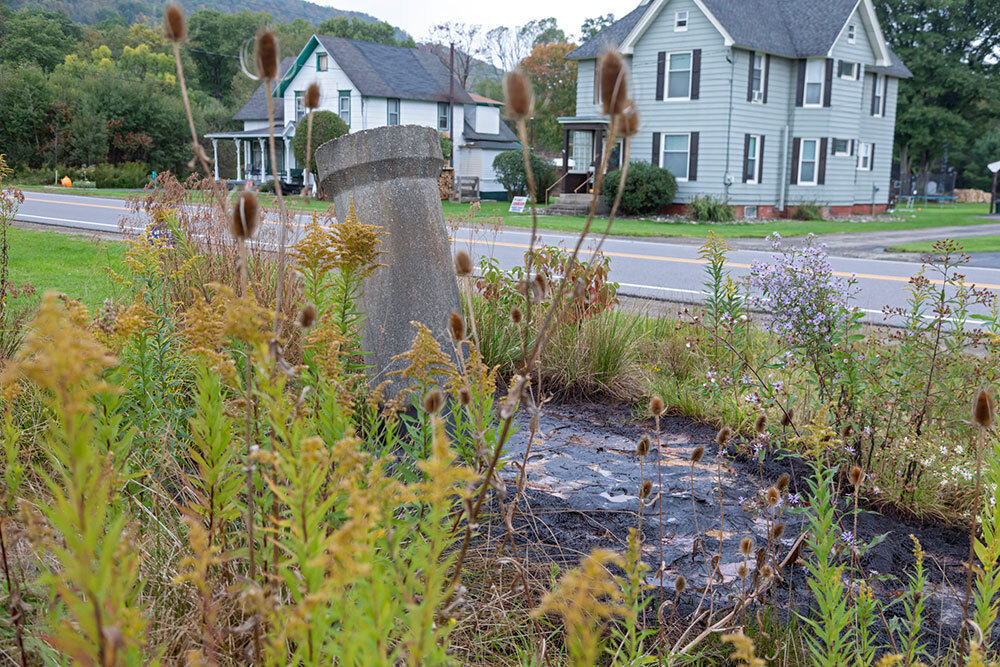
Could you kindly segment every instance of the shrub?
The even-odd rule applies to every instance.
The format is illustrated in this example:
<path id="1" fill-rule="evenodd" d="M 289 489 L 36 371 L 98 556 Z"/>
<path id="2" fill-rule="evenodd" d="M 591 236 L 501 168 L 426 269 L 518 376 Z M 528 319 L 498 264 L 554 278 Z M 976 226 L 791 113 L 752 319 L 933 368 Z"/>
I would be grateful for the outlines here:
<path id="1" fill-rule="evenodd" d="M 440 133 L 440 142 L 442 154 L 445 161 L 447 163 L 452 152 L 453 148 L 453 143 L 447 133 Z"/>
<path id="2" fill-rule="evenodd" d="M 317 173 L 315 158 L 315 151 L 325 143 L 348 133 L 350 127 L 336 114 L 329 111 L 317 111 L 310 113 L 313 117 L 311 149 L 314 155 L 310 157 L 310 164 L 309 169 L 311 173 Z M 303 168 L 306 162 L 306 145 L 308 137 L 308 117 L 304 117 L 297 125 L 297 130 L 292 142 L 292 147 L 297 165 Z"/>
<path id="3" fill-rule="evenodd" d="M 149 182 L 149 174 L 147 164 L 140 162 L 130 162 L 118 165 L 104 163 L 97 166 L 89 173 L 97 188 L 141 189 Z"/>
<path id="4" fill-rule="evenodd" d="M 635 215 L 654 214 L 673 202 L 676 191 L 676 180 L 669 170 L 644 162 L 630 163 L 620 204 L 620 211 L 627 215 Z M 608 173 L 604 182 L 604 197 L 609 206 L 613 205 L 614 200 L 617 195 L 621 172 L 617 170 Z"/>
<path id="5" fill-rule="evenodd" d="M 797 220 L 807 221 L 824 220 L 821 206 L 814 201 L 800 203 L 793 216 Z"/>
<path id="6" fill-rule="evenodd" d="M 523 154 L 521 150 L 513 150 L 500 153 L 494 159 L 492 166 L 497 175 L 497 179 L 507 192 L 509 198 L 528 194 Z M 533 153 L 530 157 L 531 168 L 535 178 L 536 190 L 538 197 L 543 197 L 546 190 L 556 182 L 557 176 L 555 167 Z"/>
<path id="7" fill-rule="evenodd" d="M 735 221 L 735 216 L 734 209 L 728 204 L 728 200 L 724 200 L 710 195 L 700 195 L 691 201 L 690 205 L 692 218 L 697 221 L 702 222 L 726 223 Z"/>

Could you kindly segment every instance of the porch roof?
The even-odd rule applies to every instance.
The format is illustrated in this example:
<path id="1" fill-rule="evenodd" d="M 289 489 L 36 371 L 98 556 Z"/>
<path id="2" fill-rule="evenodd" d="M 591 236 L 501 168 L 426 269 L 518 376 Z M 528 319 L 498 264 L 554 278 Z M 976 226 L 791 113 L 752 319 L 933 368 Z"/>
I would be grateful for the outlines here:
<path id="1" fill-rule="evenodd" d="M 568 126 L 564 129 L 576 129 L 587 130 L 606 129 L 609 123 L 609 119 L 604 116 L 577 116 L 573 117 L 559 117 L 557 120 L 561 125 Z"/>
<path id="2" fill-rule="evenodd" d="M 240 131 L 211 133 L 204 135 L 207 139 L 265 139 L 269 138 L 269 127 L 256 128 L 258 129 Z M 276 137 L 294 136 L 295 123 L 290 123 L 286 126 L 275 124 L 274 129 L 274 133 Z"/>

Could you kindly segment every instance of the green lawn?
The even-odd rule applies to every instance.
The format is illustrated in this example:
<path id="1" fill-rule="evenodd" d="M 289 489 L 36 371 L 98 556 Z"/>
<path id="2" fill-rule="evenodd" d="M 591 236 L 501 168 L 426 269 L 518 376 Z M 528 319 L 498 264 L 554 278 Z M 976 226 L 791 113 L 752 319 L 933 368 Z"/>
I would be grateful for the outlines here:
<path id="1" fill-rule="evenodd" d="M 641 237 L 704 237 L 711 231 L 724 238 L 762 238 L 776 232 L 786 237 L 828 233 L 902 230 L 944 226 L 964 226 L 989 222 L 978 217 L 988 214 L 988 204 L 956 204 L 942 207 L 932 204 L 925 207 L 899 210 L 894 216 L 870 222 L 780 220 L 772 222 L 747 223 L 743 222 L 729 223 L 661 222 L 644 219 L 619 219 L 614 222 L 611 233 L 615 235 Z M 531 213 L 509 213 L 509 204 L 505 202 L 483 201 L 475 217 L 476 222 L 489 223 L 498 219 L 506 226 L 531 227 Z M 586 219 L 582 216 L 539 216 L 539 228 L 577 233 L 582 230 Z M 297 197 L 286 197 L 286 204 L 300 211 L 325 211 L 331 203 L 314 200 L 303 201 Z M 466 219 L 470 205 L 441 202 L 446 219 Z M 121 198 L 126 198 L 133 193 L 116 190 L 95 190 L 74 190 L 73 194 Z M 607 219 L 597 218 L 592 226 L 595 231 L 604 231 Z M 274 196 L 266 195 L 269 201 Z"/>
<path id="2" fill-rule="evenodd" d="M 965 252 L 970 253 L 1000 252 L 1000 236 L 995 235 L 987 236 L 955 239 Z M 932 252 L 933 242 L 918 242 L 914 243 L 904 244 L 888 247 L 887 251 L 898 252 L 925 253 Z"/>
<path id="3" fill-rule="evenodd" d="M 14 227 L 8 227 L 10 281 L 17 288 L 30 281 L 36 292 L 34 299 L 38 299 L 46 290 L 54 290 L 81 300 L 93 313 L 108 297 L 113 296 L 115 286 L 108 277 L 104 267 L 111 266 L 120 272 L 125 243 L 48 231 L 25 230 Z"/>

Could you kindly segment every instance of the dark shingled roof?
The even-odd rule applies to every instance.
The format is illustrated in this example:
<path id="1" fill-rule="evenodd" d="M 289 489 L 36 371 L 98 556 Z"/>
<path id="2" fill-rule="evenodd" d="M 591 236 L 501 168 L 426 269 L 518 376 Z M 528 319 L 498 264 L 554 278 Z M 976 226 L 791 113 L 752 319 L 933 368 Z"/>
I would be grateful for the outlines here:
<path id="1" fill-rule="evenodd" d="M 245 103 L 233 117 L 233 120 L 242 121 L 267 120 L 267 101 L 265 85 L 261 84 L 252 94 Z M 279 78 L 285 75 L 295 62 L 295 57 L 286 57 L 281 61 Z M 284 104 L 276 103 L 274 109 L 275 121 L 283 121 Z"/>
<path id="2" fill-rule="evenodd" d="M 508 125 L 501 120 L 499 124 L 499 134 L 487 134 L 477 133 L 469 121 L 464 122 L 463 138 L 471 145 L 483 145 L 483 147 L 487 147 L 509 149 L 515 149 L 521 147 L 518 138 Z"/>
<path id="3" fill-rule="evenodd" d="M 417 100 L 448 102 L 450 75 L 448 69 L 436 54 L 428 50 L 379 44 L 327 36 L 317 36 L 320 42 L 345 72 L 362 95 Z M 461 104 L 474 102 L 457 80 L 454 87 L 454 102 Z"/>
<path id="4" fill-rule="evenodd" d="M 891 66 L 887 67 L 880 67 L 868 68 L 869 70 L 900 78 L 913 78 L 914 75 L 902 61 L 896 53 L 890 50 L 890 55 L 893 61 Z"/>
<path id="5" fill-rule="evenodd" d="M 856 0 L 726 0 L 703 0 L 705 7 L 727 31 L 737 46 L 760 50 L 791 58 L 804 58 L 828 53 L 857 4 Z M 568 59 L 583 59 L 596 58 L 605 47 L 619 47 L 642 17 L 656 2 L 649 2 L 638 7 L 570 53 Z M 892 67 L 876 68 L 881 72 L 894 76 L 912 76 L 897 56 L 890 51 L 893 61 Z"/>

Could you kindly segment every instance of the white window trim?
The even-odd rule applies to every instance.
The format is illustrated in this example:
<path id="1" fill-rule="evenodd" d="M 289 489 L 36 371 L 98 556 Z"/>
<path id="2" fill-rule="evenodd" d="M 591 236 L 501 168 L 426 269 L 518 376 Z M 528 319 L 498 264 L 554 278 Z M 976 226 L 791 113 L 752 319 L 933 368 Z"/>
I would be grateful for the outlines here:
<path id="1" fill-rule="evenodd" d="M 747 157 L 754 160 L 754 172 L 751 179 L 750 177 L 746 182 L 746 184 L 759 184 L 759 180 L 761 171 L 761 135 L 750 135 L 754 143 L 755 150 L 754 155 Z"/>
<path id="2" fill-rule="evenodd" d="M 350 128 L 351 104 L 351 96 L 350 91 L 342 91 L 338 90 L 337 114 Z M 345 99 L 347 102 L 347 108 L 346 110 L 348 118 L 344 119 L 342 114 L 344 110 L 340 107 Z"/>
<path id="3" fill-rule="evenodd" d="M 818 178 L 819 172 L 821 143 L 819 138 L 802 138 L 800 142 L 799 159 L 799 163 L 796 168 L 798 169 L 798 185 L 810 187 L 818 185 Z M 802 181 L 802 168 L 804 152 L 804 146 L 806 142 L 815 142 L 813 178 L 811 181 Z"/>
<path id="4" fill-rule="evenodd" d="M 856 44 L 857 40 L 857 28 L 856 24 L 849 24 L 847 33 L 848 37 L 848 44 Z"/>
<path id="5" fill-rule="evenodd" d="M 860 69 L 860 63 L 855 62 L 843 61 L 839 61 L 847 65 L 851 65 L 852 67 L 850 75 L 846 76 L 842 72 L 839 76 L 840 79 L 845 80 L 849 80 L 854 81 L 858 80 L 858 77 Z"/>
<path id="6" fill-rule="evenodd" d="M 683 51 L 671 52 L 667 54 L 665 71 L 664 94 L 664 101 L 673 102 L 679 102 L 690 101 L 693 84 L 693 67 L 694 61 L 693 50 Z M 670 97 L 670 84 L 671 64 L 673 56 L 682 56 L 687 54 L 690 58 L 688 70 L 688 87 L 686 97 Z"/>
<path id="7" fill-rule="evenodd" d="M 306 115 L 307 111 L 304 104 L 305 96 L 305 91 L 294 91 L 294 107 L 296 123 L 300 122 Z"/>
<path id="8" fill-rule="evenodd" d="M 822 108 L 825 96 L 826 77 L 825 70 L 825 59 L 810 59 L 807 60 L 803 86 L 803 107 L 808 108 Z M 819 81 L 820 90 L 818 103 L 808 103 L 808 88 L 810 84 L 809 75 L 809 64 L 813 62 L 819 62 L 824 65 L 820 70 L 821 73 Z"/>
<path id="9" fill-rule="evenodd" d="M 387 98 L 387 104 L 386 125 L 393 126 L 389 121 L 391 114 L 390 110 L 393 102 L 396 104 L 396 116 L 397 116 L 395 125 L 402 125 L 401 113 L 402 107 L 400 98 Z"/>
<path id="10" fill-rule="evenodd" d="M 685 151 L 687 168 L 687 174 L 684 178 L 674 175 L 677 182 L 689 182 L 690 171 L 691 133 L 661 133 L 660 138 L 661 145 L 660 152 L 660 167 L 664 169 L 664 156 L 666 152 L 666 138 L 669 136 L 684 136 L 687 140 L 687 146 Z M 670 151 L 673 153 L 678 153 L 681 151 Z"/>
<path id="11" fill-rule="evenodd" d="M 675 14 L 674 32 L 685 32 L 688 30 L 690 15 L 687 10 L 678 10 Z M 681 23 L 683 20 L 683 26 Z"/>
<path id="12" fill-rule="evenodd" d="M 873 117 L 879 118 L 883 117 L 885 108 L 885 99 L 887 91 L 887 87 L 888 77 L 878 73 L 875 73 L 876 81 L 875 88 L 879 93 L 878 103 Z"/>
<path id="13" fill-rule="evenodd" d="M 834 150 L 833 155 L 836 157 L 847 157 L 851 156 L 851 144 L 853 140 L 847 139 L 841 140 L 846 142 L 847 147 L 845 151 L 836 151 L 836 144 L 837 140 L 835 139 L 833 142 L 833 148 Z"/>
<path id="14" fill-rule="evenodd" d="M 751 80 L 751 87 L 752 97 L 756 97 L 757 92 L 760 94 L 760 99 L 751 99 L 751 103 L 759 104 L 763 104 L 764 91 L 766 90 L 767 86 L 766 56 L 764 53 L 755 51 L 750 53 L 755 66 L 756 60 L 759 56 L 761 62 L 760 71 L 760 90 L 754 90 L 753 85 Z M 756 71 L 756 67 L 752 67 L 752 71 Z"/>
<path id="15" fill-rule="evenodd" d="M 449 108 L 448 103 L 439 101 L 437 111 L 437 123 L 439 132 L 449 132 L 451 123 Z M 441 128 L 441 119 L 445 119 L 445 123 L 446 127 Z M 444 113 L 442 116 L 442 107 L 444 109 Z"/>
<path id="16" fill-rule="evenodd" d="M 873 171 L 873 165 L 872 154 L 873 142 L 860 142 L 858 145 L 858 159 L 857 170 L 870 172 Z M 867 167 L 863 166 L 863 162 L 866 157 L 867 159 Z"/>

